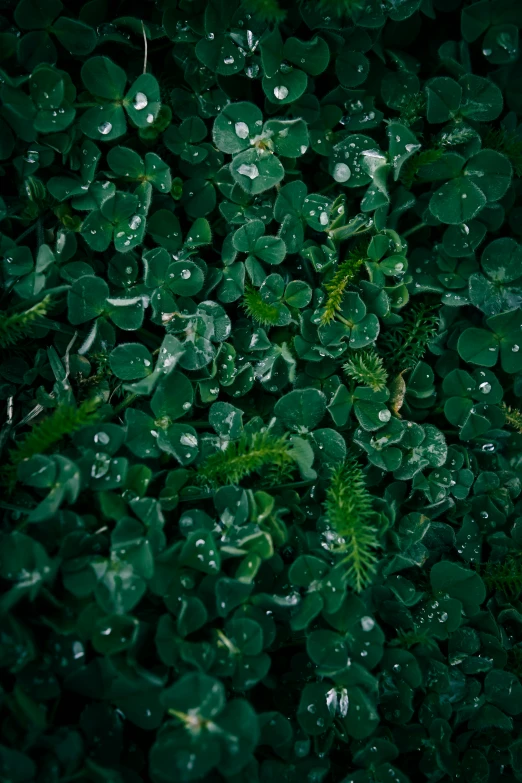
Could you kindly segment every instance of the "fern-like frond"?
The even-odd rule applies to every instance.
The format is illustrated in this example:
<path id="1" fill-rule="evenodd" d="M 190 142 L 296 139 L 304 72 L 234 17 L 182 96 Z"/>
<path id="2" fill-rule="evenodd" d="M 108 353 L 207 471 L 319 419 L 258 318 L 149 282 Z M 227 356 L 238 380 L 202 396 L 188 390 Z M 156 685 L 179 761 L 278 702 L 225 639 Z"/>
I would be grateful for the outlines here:
<path id="1" fill-rule="evenodd" d="M 399 108 L 400 113 L 399 120 L 402 124 L 409 126 L 413 125 L 424 114 L 426 106 L 426 98 L 424 94 L 419 92 L 408 97 Z"/>
<path id="2" fill-rule="evenodd" d="M 350 18 L 355 14 L 364 8 L 364 0 L 301 0 L 303 5 L 313 5 L 311 6 L 318 9 L 323 13 L 339 18 Z"/>
<path id="3" fill-rule="evenodd" d="M 508 650 L 508 656 L 506 668 L 509 671 L 513 673 L 520 679 L 522 679 L 522 647 L 516 646 Z"/>
<path id="4" fill-rule="evenodd" d="M 286 11 L 281 8 L 277 0 L 243 0 L 243 6 L 248 12 L 260 22 L 273 23 L 278 23 L 283 21 L 286 16 Z"/>
<path id="5" fill-rule="evenodd" d="M 220 451 L 210 456 L 200 467 L 198 471 L 198 480 L 216 486 L 231 484 L 239 484 L 242 479 L 254 472 L 258 472 L 266 466 L 271 466 L 271 470 L 277 468 L 282 470 L 294 461 L 290 449 L 291 445 L 286 436 L 281 437 L 273 435 L 267 432 L 259 432 L 243 436 L 237 441 L 230 443 L 224 451 Z"/>
<path id="6" fill-rule="evenodd" d="M 506 405 L 505 403 L 502 403 L 501 407 L 503 411 L 506 418 L 506 423 L 522 435 L 522 412 L 519 410 Z"/>
<path id="7" fill-rule="evenodd" d="M 351 378 L 357 382 L 369 387 L 375 391 L 380 391 L 385 388 L 388 375 L 381 358 L 374 349 L 367 351 L 361 351 L 353 354 L 349 360 L 343 366 L 344 372 Z"/>
<path id="8" fill-rule="evenodd" d="M 9 461 L 4 474 L 7 478 L 7 483 L 12 484 L 16 477 L 16 468 L 21 462 L 34 456 L 48 451 L 66 436 L 71 434 L 96 421 L 98 417 L 98 408 L 100 403 L 98 399 L 88 399 L 76 408 L 68 405 L 60 405 L 48 416 L 35 424 L 32 428 L 9 453 Z"/>
<path id="9" fill-rule="evenodd" d="M 366 487 L 362 470 L 355 459 L 349 458 L 341 465 L 333 470 L 324 505 L 326 515 L 330 528 L 338 537 L 331 551 L 342 555 L 342 561 L 346 567 L 347 584 L 359 593 L 370 583 L 374 573 L 377 559 L 376 551 L 379 547 L 377 532 L 375 525 L 376 515 L 372 507 L 372 498 Z"/>
<path id="10" fill-rule="evenodd" d="M 405 312 L 402 323 L 389 331 L 381 334 L 380 343 L 389 369 L 394 369 L 400 372 L 413 368 L 423 357 L 431 341 L 437 333 L 439 325 L 438 308 L 434 305 L 423 303 L 414 306 Z"/>
<path id="11" fill-rule="evenodd" d="M 489 128 L 486 133 L 483 140 L 483 147 L 495 150 L 504 154 L 510 161 L 517 176 L 522 176 L 522 138 L 515 132 L 502 129 Z"/>
<path id="12" fill-rule="evenodd" d="M 39 319 L 47 314 L 51 299 L 48 295 L 42 301 L 25 311 L 9 314 L 0 314 L 0 348 L 6 348 L 15 344 L 25 338 L 31 336 L 32 328 Z"/>
<path id="13" fill-rule="evenodd" d="M 390 646 L 397 646 L 409 649 L 415 646 L 419 646 L 433 649 L 437 647 L 437 641 L 428 633 L 416 630 L 408 631 L 400 631 L 399 629 L 397 637 L 390 642 Z"/>
<path id="14" fill-rule="evenodd" d="M 248 316 L 257 323 L 263 326 L 276 325 L 279 320 L 280 314 L 278 309 L 275 305 L 265 301 L 258 290 L 251 286 L 246 288 L 242 305 Z"/>
<path id="15" fill-rule="evenodd" d="M 481 576 L 488 590 L 493 591 L 497 590 L 514 597 L 518 596 L 522 590 L 522 558 L 511 555 L 502 563 L 488 563 L 477 566 L 477 569 Z"/>
<path id="16" fill-rule="evenodd" d="M 335 318 L 336 314 L 341 308 L 342 299 L 347 288 L 356 278 L 366 259 L 366 255 L 361 255 L 355 252 L 351 252 L 345 260 L 340 264 L 330 280 L 323 284 L 327 294 L 323 312 L 321 318 L 321 324 L 325 325 L 329 323 Z"/>
<path id="17" fill-rule="evenodd" d="M 439 148 L 425 150 L 409 158 L 402 167 L 400 177 L 402 183 L 405 187 L 410 188 L 415 180 L 418 172 L 421 167 L 435 162 L 442 156 L 443 150 Z"/>

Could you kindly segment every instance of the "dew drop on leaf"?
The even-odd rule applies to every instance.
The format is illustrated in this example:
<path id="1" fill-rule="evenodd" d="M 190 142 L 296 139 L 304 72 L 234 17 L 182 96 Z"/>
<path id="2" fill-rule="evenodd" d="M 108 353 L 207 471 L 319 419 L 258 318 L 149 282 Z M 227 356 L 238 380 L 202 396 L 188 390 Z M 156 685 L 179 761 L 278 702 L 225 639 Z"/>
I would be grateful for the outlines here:
<path id="1" fill-rule="evenodd" d="M 283 100 L 287 97 L 289 92 L 287 87 L 283 85 L 284 86 L 278 86 L 274 87 L 273 93 L 275 97 L 279 100 Z"/>
<path id="2" fill-rule="evenodd" d="M 351 176 L 351 171 L 348 165 L 344 163 L 337 163 L 334 168 L 333 175 L 335 181 L 340 182 L 346 182 Z"/>
<path id="3" fill-rule="evenodd" d="M 259 175 L 259 170 L 255 164 L 241 164 L 238 169 L 238 173 L 242 175 L 247 177 L 252 180 L 256 179 Z"/>
<path id="4" fill-rule="evenodd" d="M 141 92 L 137 92 L 134 98 L 133 105 L 134 109 L 139 111 L 145 108 L 148 104 L 148 99 L 145 94 Z"/>
<path id="5" fill-rule="evenodd" d="M 237 136 L 241 139 L 246 139 L 249 135 L 249 130 L 248 125 L 244 122 L 240 121 L 235 123 L 235 132 Z"/>

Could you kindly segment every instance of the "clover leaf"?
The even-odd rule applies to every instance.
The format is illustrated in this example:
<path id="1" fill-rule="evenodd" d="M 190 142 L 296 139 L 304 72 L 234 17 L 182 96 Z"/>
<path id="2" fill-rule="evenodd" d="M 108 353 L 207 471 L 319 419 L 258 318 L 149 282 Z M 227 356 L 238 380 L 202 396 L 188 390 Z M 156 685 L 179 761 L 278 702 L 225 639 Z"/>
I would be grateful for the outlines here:
<path id="1" fill-rule="evenodd" d="M 151 74 L 144 73 L 135 80 L 129 90 L 125 93 L 127 77 L 123 69 L 106 56 L 97 56 L 86 61 L 82 68 L 81 74 L 83 83 L 95 100 L 95 105 L 84 113 L 81 118 L 81 126 L 84 133 L 90 138 L 97 140 L 110 141 L 123 135 L 126 130 L 126 113 L 137 127 L 144 128 L 153 123 L 157 117 L 161 106 L 158 82 Z"/>

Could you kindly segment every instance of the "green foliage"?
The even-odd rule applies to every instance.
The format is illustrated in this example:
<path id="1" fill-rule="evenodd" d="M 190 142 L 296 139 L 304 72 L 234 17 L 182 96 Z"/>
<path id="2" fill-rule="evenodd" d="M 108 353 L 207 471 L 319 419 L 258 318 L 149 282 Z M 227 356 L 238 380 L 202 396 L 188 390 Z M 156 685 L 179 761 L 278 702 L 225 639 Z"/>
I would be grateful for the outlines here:
<path id="1" fill-rule="evenodd" d="M 215 486 L 230 484 L 238 484 L 247 476 L 254 472 L 259 472 L 265 467 L 283 469 L 292 463 L 293 458 L 289 448 L 289 443 L 285 437 L 276 437 L 267 432 L 260 432 L 249 435 L 245 435 L 236 442 L 229 443 L 225 449 L 209 456 L 200 468 L 198 478 Z"/>
<path id="2" fill-rule="evenodd" d="M 495 150 L 504 154 L 509 160 L 515 172 L 518 177 L 522 176 L 522 139 L 517 131 L 510 131 L 503 128 L 488 128 L 485 134 L 483 142 L 485 147 Z"/>
<path id="3" fill-rule="evenodd" d="M 490 562 L 479 568 L 479 572 L 488 590 L 493 591 L 497 590 L 507 595 L 511 595 L 517 599 L 522 589 L 522 560 L 519 555 L 514 556 L 512 555 L 507 557 L 505 561 L 501 562 Z"/>
<path id="4" fill-rule="evenodd" d="M 343 367 L 344 372 L 352 379 L 369 387 L 375 391 L 382 391 L 386 386 L 388 375 L 383 363 L 382 359 L 374 350 L 355 353 Z"/>
<path id="5" fill-rule="evenodd" d="M 503 402 L 502 409 L 506 418 L 506 423 L 515 429 L 522 434 L 522 412 L 519 410 L 506 405 Z"/>
<path id="6" fill-rule="evenodd" d="M 272 23 L 279 23 L 285 20 L 286 12 L 283 8 L 281 8 L 277 0 L 246 0 L 244 6 L 251 15 L 263 22 Z"/>
<path id="7" fill-rule="evenodd" d="M 423 166 L 427 166 L 438 161 L 442 156 L 443 150 L 439 148 L 437 149 L 425 150 L 408 159 L 401 170 L 400 178 L 405 187 L 411 188 L 416 178 L 419 171 Z"/>
<path id="8" fill-rule="evenodd" d="M 344 294 L 348 287 L 356 278 L 366 259 L 357 252 L 357 250 L 352 250 L 344 261 L 339 264 L 333 275 L 324 285 L 326 292 L 326 298 L 324 306 L 324 311 L 321 317 L 321 324 L 325 325 L 329 323 L 333 320 L 340 309 Z"/>
<path id="9" fill-rule="evenodd" d="M 370 583 L 376 567 L 378 542 L 376 525 L 376 515 L 372 507 L 372 499 L 366 487 L 361 468 L 353 458 L 349 458 L 346 462 L 334 469 L 326 494 L 324 507 L 329 527 L 339 536 L 333 551 L 341 554 L 341 564 L 345 571 L 347 582 L 355 591 L 359 592 Z"/>
<path id="10" fill-rule="evenodd" d="M 47 296 L 30 308 L 22 312 L 0 315 L 0 348 L 6 348 L 19 342 L 23 339 L 31 336 L 33 326 L 43 317 L 47 314 L 51 299 Z"/>
<path id="11" fill-rule="evenodd" d="M 0 780 L 12 783 L 366 783 L 515 783 L 522 780 L 522 401 L 522 78 L 519 40 L 522 4 L 513 0 L 173 0 L 151 3 L 55 0 L 8 0 L 0 14 L 0 397 L 1 509 L 0 544 Z"/>
<path id="12" fill-rule="evenodd" d="M 77 407 L 64 403 L 58 405 L 56 409 L 36 423 L 31 428 L 20 440 L 10 452 L 7 470 L 16 468 L 19 464 L 37 455 L 45 453 L 54 448 L 62 439 L 83 428 L 94 423 L 98 417 L 99 401 L 95 398 L 87 399 Z"/>
<path id="13" fill-rule="evenodd" d="M 341 18 L 351 18 L 355 14 L 363 9 L 363 4 L 362 0 L 318 0 L 317 5 L 318 9 L 325 15 L 329 14 L 334 17 Z M 305 6 L 310 0 L 300 0 Z"/>
<path id="14" fill-rule="evenodd" d="M 398 371 L 403 371 L 407 369 L 412 369 L 425 354 L 439 327 L 439 323 L 437 309 L 432 305 L 424 303 L 412 306 L 405 314 L 401 324 L 393 328 L 387 333 L 383 334 L 382 341 L 388 361 L 388 365 Z"/>
<path id="15" fill-rule="evenodd" d="M 279 319 L 279 310 L 275 305 L 263 299 L 261 293 L 252 286 L 248 286 L 245 291 L 244 298 L 242 305 L 245 310 L 247 315 L 254 321 L 259 324 L 264 326 L 268 326 L 277 324 Z"/>

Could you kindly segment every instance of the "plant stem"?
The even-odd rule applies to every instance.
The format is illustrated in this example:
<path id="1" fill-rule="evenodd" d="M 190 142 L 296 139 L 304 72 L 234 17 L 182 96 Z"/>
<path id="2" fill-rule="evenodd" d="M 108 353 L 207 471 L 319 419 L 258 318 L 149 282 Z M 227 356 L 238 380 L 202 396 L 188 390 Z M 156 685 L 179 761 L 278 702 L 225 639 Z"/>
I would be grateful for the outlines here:
<path id="1" fill-rule="evenodd" d="M 36 223 L 37 237 L 37 249 L 39 250 L 44 243 L 44 232 L 43 221 L 41 217 L 39 217 Z"/>
<path id="2" fill-rule="evenodd" d="M 38 221 L 37 221 L 23 232 L 15 241 L 15 244 L 18 244 L 20 242 L 36 228 L 38 224 Z"/>
<path id="3" fill-rule="evenodd" d="M 137 398 L 138 394 L 131 393 L 120 403 L 113 409 L 113 415 L 115 416 L 123 410 Z"/>
<path id="4" fill-rule="evenodd" d="M 422 222 L 417 225 L 413 227 L 402 233 L 402 237 L 404 238 L 421 229 L 425 227 L 426 227 L 427 223 Z"/>

